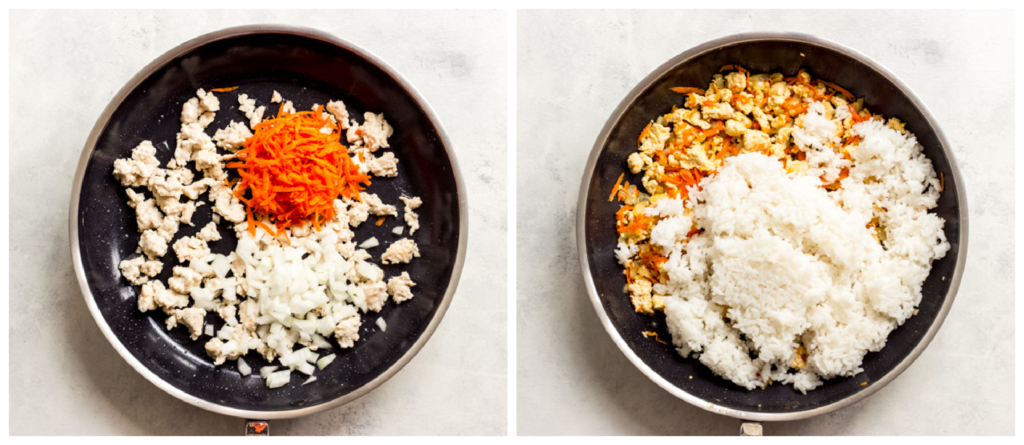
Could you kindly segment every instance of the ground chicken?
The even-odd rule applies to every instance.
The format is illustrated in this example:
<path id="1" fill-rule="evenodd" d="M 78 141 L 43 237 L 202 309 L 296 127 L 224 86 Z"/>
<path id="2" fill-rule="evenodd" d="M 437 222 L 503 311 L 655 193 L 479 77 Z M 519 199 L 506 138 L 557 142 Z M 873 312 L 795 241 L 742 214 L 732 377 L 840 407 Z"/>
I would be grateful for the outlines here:
<path id="1" fill-rule="evenodd" d="M 166 254 L 167 248 L 167 242 L 164 237 L 158 234 L 157 230 L 147 230 L 143 232 L 139 245 L 139 251 L 151 259 L 158 258 Z"/>
<path id="2" fill-rule="evenodd" d="M 392 152 L 387 152 L 379 157 L 374 157 L 370 154 L 366 159 L 365 164 L 369 172 L 378 177 L 395 177 L 398 175 L 397 166 L 398 161 Z"/>
<path id="3" fill-rule="evenodd" d="M 387 299 L 388 295 L 386 291 L 386 285 L 382 280 L 370 283 L 364 283 L 360 284 L 360 289 L 364 292 L 366 305 L 370 311 L 379 312 L 382 308 Z"/>
<path id="4" fill-rule="evenodd" d="M 212 221 L 205 226 L 201 230 L 196 236 L 197 238 L 206 242 L 218 241 L 218 240 L 222 239 L 221 235 L 217 227 L 216 223 L 212 222 Z"/>
<path id="5" fill-rule="evenodd" d="M 146 261 L 145 256 L 138 256 L 129 260 L 122 260 L 119 264 L 119 268 L 121 271 L 123 276 L 133 285 L 142 285 L 146 283 L 149 277 L 143 274 L 140 269 Z"/>
<path id="6" fill-rule="evenodd" d="M 331 113 L 335 119 L 340 129 L 348 129 L 349 114 L 343 102 L 339 100 L 328 102 L 325 108 L 327 112 Z"/>
<path id="7" fill-rule="evenodd" d="M 369 206 L 368 213 L 379 216 L 384 216 L 388 215 L 393 216 L 397 216 L 397 209 L 393 206 L 384 204 L 380 198 L 375 194 L 363 192 L 360 195 L 362 202 Z"/>
<path id="8" fill-rule="evenodd" d="M 234 326 L 238 324 L 236 316 L 237 312 L 237 306 L 232 304 L 226 303 L 216 308 L 216 313 L 224 320 L 226 324 L 230 326 Z"/>
<path id="9" fill-rule="evenodd" d="M 197 340 L 202 333 L 204 318 L 206 314 L 205 310 L 198 308 L 188 308 L 184 309 L 176 309 L 166 318 L 166 326 L 167 330 L 174 328 L 179 322 L 188 328 L 192 340 Z"/>
<path id="10" fill-rule="evenodd" d="M 400 276 L 393 277 L 387 281 L 387 291 L 396 303 L 400 303 L 412 298 L 413 294 L 410 288 L 416 285 L 411 279 L 408 273 L 403 271 Z"/>
<path id="11" fill-rule="evenodd" d="M 121 183 L 125 187 L 142 187 L 147 185 L 150 179 L 159 168 L 160 163 L 155 157 L 156 149 L 149 140 L 142 142 L 133 149 L 131 159 L 118 159 L 114 161 L 114 169 L 113 174 Z"/>
<path id="12" fill-rule="evenodd" d="M 381 257 L 382 262 L 385 264 L 409 263 L 413 257 L 419 257 L 420 255 L 418 247 L 414 241 L 408 238 L 403 238 L 390 245 L 386 251 Z"/>
<path id="13" fill-rule="evenodd" d="M 227 150 L 234 152 L 242 148 L 246 139 L 252 136 L 252 132 L 243 123 L 232 121 L 229 126 L 218 130 L 212 139 L 215 141 L 216 145 Z"/>
<path id="14" fill-rule="evenodd" d="M 367 111 L 364 115 L 364 122 L 360 134 L 365 145 L 371 152 L 375 152 L 378 148 L 389 148 L 390 146 L 387 140 L 393 133 L 393 129 L 387 122 L 384 117 L 383 113 L 376 114 Z"/>
<path id="15" fill-rule="evenodd" d="M 187 261 L 203 258 L 211 253 L 209 248 L 206 242 L 195 237 L 189 236 L 180 239 L 174 243 L 173 248 L 179 262 L 183 263 Z"/>
<path id="16" fill-rule="evenodd" d="M 345 212 L 351 227 L 357 227 L 368 219 L 369 215 L 370 206 L 363 202 L 353 201 L 349 201 L 347 210 Z"/>
<path id="17" fill-rule="evenodd" d="M 361 322 L 361 317 L 357 314 L 340 321 L 333 330 L 335 337 L 341 348 L 350 348 L 354 346 L 355 341 L 359 340 L 359 333 L 358 333 Z"/>
<path id="18" fill-rule="evenodd" d="M 213 210 L 229 221 L 236 223 L 240 223 L 246 220 L 246 213 L 244 204 L 234 196 L 229 188 L 225 185 L 221 183 L 216 183 L 211 186 L 211 198 L 214 202 Z"/>
<path id="19" fill-rule="evenodd" d="M 418 218 L 418 214 L 413 211 L 422 205 L 422 200 L 418 197 L 409 198 L 402 196 L 399 198 L 405 203 L 404 214 L 404 219 L 406 223 L 410 228 L 409 234 L 413 235 L 420 227 Z"/>
<path id="20" fill-rule="evenodd" d="M 201 284 L 203 276 L 191 268 L 179 266 L 173 267 L 173 277 L 168 280 L 168 286 L 174 291 L 183 294 L 189 294 L 193 289 Z"/>

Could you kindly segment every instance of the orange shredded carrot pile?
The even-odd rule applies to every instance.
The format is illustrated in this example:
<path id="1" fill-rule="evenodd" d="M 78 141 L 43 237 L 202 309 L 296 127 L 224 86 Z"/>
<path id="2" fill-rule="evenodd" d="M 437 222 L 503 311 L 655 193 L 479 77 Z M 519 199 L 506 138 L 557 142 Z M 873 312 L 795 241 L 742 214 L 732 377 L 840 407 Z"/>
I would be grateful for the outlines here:
<path id="1" fill-rule="evenodd" d="M 375 225 L 379 227 L 380 226 L 382 225 L 385 220 L 385 217 L 381 217 L 376 221 Z"/>
<path id="2" fill-rule="evenodd" d="M 335 124 L 321 116 L 322 105 L 315 111 L 284 114 L 257 124 L 254 135 L 245 141 L 245 148 L 237 152 L 227 167 L 236 170 L 240 177 L 233 194 L 246 204 L 249 232 L 254 235 L 257 225 L 277 236 L 290 226 L 302 226 L 309 222 L 317 229 L 335 216 L 334 200 L 340 196 L 358 200 L 360 191 L 370 184 L 370 176 L 360 174 L 358 167 L 347 154 L 347 148 L 339 142 L 340 132 Z M 277 233 L 258 220 L 268 216 L 278 228 Z M 320 131 L 325 127 L 332 130 L 329 135 Z"/>
<path id="3" fill-rule="evenodd" d="M 214 92 L 221 93 L 230 92 L 235 90 L 239 88 L 238 86 L 233 86 L 235 87 L 215 88 L 214 88 L 209 91 Z"/>

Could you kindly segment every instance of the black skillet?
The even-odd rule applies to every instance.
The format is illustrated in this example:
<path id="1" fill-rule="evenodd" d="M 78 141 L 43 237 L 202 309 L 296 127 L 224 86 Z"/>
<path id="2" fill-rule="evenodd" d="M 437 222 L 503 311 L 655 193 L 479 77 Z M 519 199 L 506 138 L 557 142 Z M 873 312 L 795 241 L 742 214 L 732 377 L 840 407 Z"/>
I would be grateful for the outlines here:
<path id="1" fill-rule="evenodd" d="M 583 175 L 577 218 L 577 241 L 586 287 L 600 319 L 615 343 L 642 372 L 671 394 L 710 411 L 748 420 L 792 420 L 806 418 L 844 407 L 872 394 L 905 370 L 935 335 L 953 302 L 966 259 L 968 216 L 963 182 L 947 143 L 934 118 L 909 88 L 876 62 L 846 47 L 811 36 L 791 33 L 749 33 L 714 40 L 680 54 L 651 73 L 626 96 L 608 120 L 596 142 Z M 663 313 L 653 317 L 637 314 L 623 290 L 625 278 L 613 255 L 617 240 L 613 215 L 620 205 L 607 199 L 619 175 L 624 172 L 630 183 L 639 184 L 639 175 L 631 175 L 626 168 L 626 157 L 636 149 L 636 137 L 650 120 L 681 104 L 683 97 L 668 88 L 679 86 L 706 87 L 713 75 L 727 64 L 738 64 L 753 72 L 781 72 L 790 77 L 803 67 L 815 78 L 831 81 L 862 97 L 870 111 L 904 120 L 907 129 L 916 135 L 936 171 L 944 174 L 945 187 L 934 213 L 945 219 L 944 231 L 952 249 L 935 263 L 924 285 L 919 313 L 889 335 L 886 347 L 865 357 L 862 373 L 852 378 L 837 378 L 804 395 L 787 385 L 772 385 L 763 390 L 748 391 L 716 376 L 695 359 L 683 359 L 674 349 L 643 336 L 642 331 L 656 331 L 661 339 L 670 339 Z"/>
<path id="2" fill-rule="evenodd" d="M 87 303 L 101 330 L 121 356 L 147 379 L 172 395 L 201 408 L 238 417 L 269 419 L 301 416 L 347 403 L 380 385 L 410 361 L 434 331 L 452 299 L 464 261 L 468 220 L 464 186 L 449 140 L 436 115 L 410 84 L 380 59 L 350 43 L 316 30 L 279 26 L 245 26 L 207 34 L 176 47 L 145 67 L 118 93 L 101 115 L 84 149 L 75 178 L 70 211 L 70 238 L 75 271 Z M 254 352 L 245 357 L 255 374 L 243 378 L 232 362 L 216 368 L 202 349 L 207 337 L 192 342 L 184 329 L 165 330 L 163 314 L 141 313 L 136 309 L 137 289 L 120 277 L 118 261 L 133 256 L 139 239 L 133 210 L 126 205 L 126 192 L 111 175 L 113 160 L 130 156 L 132 148 L 143 140 L 152 140 L 163 163 L 172 157 L 182 104 L 196 94 L 196 90 L 235 86 L 239 89 L 218 95 L 222 106 L 208 134 L 234 120 L 247 122 L 238 109 L 237 95 L 244 92 L 275 114 L 279 105 L 269 103 L 275 89 L 302 111 L 336 98 L 345 101 L 352 116 L 361 122 L 363 111 L 383 112 L 396 131 L 389 142 L 399 161 L 397 178 L 374 178 L 369 190 L 401 208 L 400 194 L 423 197 L 424 204 L 418 211 L 422 228 L 413 235 L 422 256 L 406 266 L 382 266 L 388 278 L 407 270 L 416 283 L 415 298 L 400 305 L 389 302 L 379 314 L 364 315 L 359 340 L 352 349 L 332 348 L 338 357 L 330 366 L 315 373 L 317 381 L 304 386 L 305 375 L 294 375 L 286 387 L 269 390 L 257 373 L 267 363 Z M 372 219 L 355 230 L 357 242 L 375 236 L 382 245 L 368 250 L 377 259 L 389 243 L 400 238 L 391 232 L 402 220 L 390 218 L 379 228 Z M 191 227 L 183 225 L 176 237 L 190 236 L 212 219 L 209 205 L 198 208 Z M 233 250 L 237 240 L 224 222 L 220 228 L 226 239 L 210 243 L 214 252 L 226 254 Z M 173 253 L 168 253 L 160 280 L 170 277 Z M 384 333 L 374 324 L 379 315 L 388 322 Z M 220 327 L 219 317 L 210 313 L 206 321 Z"/>

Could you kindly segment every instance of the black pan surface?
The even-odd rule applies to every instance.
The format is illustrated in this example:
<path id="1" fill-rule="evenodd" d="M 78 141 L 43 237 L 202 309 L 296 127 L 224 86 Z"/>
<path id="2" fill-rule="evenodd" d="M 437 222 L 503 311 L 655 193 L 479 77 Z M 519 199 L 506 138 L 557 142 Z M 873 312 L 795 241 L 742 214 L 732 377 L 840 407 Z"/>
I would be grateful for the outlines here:
<path id="1" fill-rule="evenodd" d="M 714 47 L 656 71 L 662 73 L 627 96 L 636 98 L 606 125 L 607 138 L 595 148 L 597 157 L 589 182 L 584 182 L 585 198 L 579 223 L 585 245 L 585 275 L 589 274 L 600 301 L 598 312 L 605 312 L 612 328 L 646 367 L 669 385 L 697 398 L 704 408 L 739 417 L 769 420 L 749 413 L 790 414 L 825 407 L 847 400 L 863 391 L 873 391 L 872 385 L 897 370 L 919 345 L 930 340 L 929 329 L 942 320 L 955 293 L 963 261 L 961 229 L 966 233 L 966 206 L 962 204 L 963 186 L 934 123 L 915 104 L 910 95 L 880 71 L 851 54 L 803 39 L 744 39 L 738 35 L 738 41 Z M 804 395 L 787 385 L 772 385 L 763 390 L 748 391 L 715 375 L 695 359 L 682 358 L 670 345 L 664 345 L 642 335 L 642 331 L 654 331 L 667 341 L 671 338 L 662 312 L 653 317 L 636 314 L 624 290 L 625 278 L 613 255 L 617 240 L 614 218 L 619 202 L 608 202 L 608 194 L 623 171 L 631 184 L 639 184 L 642 175 L 631 175 L 626 166 L 626 159 L 636 148 L 636 137 L 650 120 L 671 110 L 673 104 L 681 106 L 684 97 L 668 89 L 677 86 L 706 87 L 714 74 L 727 64 L 739 64 L 753 73 L 778 72 L 790 77 L 803 67 L 815 78 L 830 81 L 846 88 L 857 97 L 864 97 L 866 106 L 873 112 L 904 120 L 907 129 L 916 135 L 936 171 L 945 175 L 945 190 L 933 212 L 945 219 L 944 232 L 952 247 L 945 257 L 934 263 L 930 274 L 923 286 L 923 300 L 919 307 L 919 313 L 889 335 L 887 346 L 877 353 L 869 353 L 864 360 L 864 372 L 854 377 L 828 380 L 824 385 Z"/>
<path id="2" fill-rule="evenodd" d="M 213 405 L 199 405 L 211 410 L 219 408 L 260 412 L 281 412 L 319 406 L 353 393 L 404 364 L 418 349 L 412 347 L 426 331 L 428 337 L 446 308 L 461 268 L 465 242 L 465 209 L 456 165 L 439 122 L 403 80 L 358 50 L 317 34 L 288 29 L 231 31 L 171 57 L 142 80 L 123 98 L 99 133 L 82 178 L 77 211 L 78 249 L 88 288 L 102 319 L 124 349 L 151 373 L 177 391 Z M 338 349 L 333 337 L 335 362 L 314 374 L 318 380 L 303 387 L 304 375 L 295 372 L 288 386 L 272 390 L 267 389 L 257 370 L 268 364 L 254 352 L 245 357 L 255 374 L 242 378 L 232 361 L 215 368 L 203 349 L 208 336 L 192 342 L 184 329 L 164 330 L 164 314 L 141 313 L 135 308 L 138 290 L 119 275 L 118 262 L 134 255 L 139 237 L 124 188 L 112 177 L 113 160 L 130 156 L 132 148 L 144 140 L 152 140 L 163 163 L 172 157 L 182 104 L 195 95 L 198 88 L 239 87 L 236 91 L 218 94 L 222 107 L 207 130 L 210 135 L 233 120 L 248 122 L 238 110 L 237 94 L 245 93 L 267 107 L 267 117 L 277 112 L 279 104 L 269 103 L 275 89 L 302 111 L 338 98 L 345 102 L 352 116 L 362 123 L 364 111 L 383 112 L 395 130 L 390 142 L 398 161 L 398 178 L 374 178 L 368 190 L 402 209 L 399 195 L 421 196 L 425 204 L 417 210 L 422 227 L 413 235 L 422 256 L 408 265 L 382 265 L 387 278 L 407 271 L 416 283 L 415 298 L 400 305 L 389 302 L 379 314 L 364 314 L 358 342 L 350 349 Z M 401 218 L 389 218 L 378 228 L 373 217 L 355 230 L 357 243 L 375 235 L 382 245 L 368 250 L 377 261 L 389 243 L 401 238 L 391 232 L 396 225 L 405 225 Z M 192 235 L 211 220 L 211 207 L 207 205 L 198 208 L 191 227 L 184 225 L 175 238 Z M 219 225 L 224 239 L 210 244 L 215 253 L 228 254 L 238 242 L 225 221 Z M 160 280 L 169 279 L 175 259 L 169 250 Z M 206 319 L 219 329 L 223 322 L 212 312 Z M 374 324 L 379 315 L 388 322 L 384 333 Z"/>

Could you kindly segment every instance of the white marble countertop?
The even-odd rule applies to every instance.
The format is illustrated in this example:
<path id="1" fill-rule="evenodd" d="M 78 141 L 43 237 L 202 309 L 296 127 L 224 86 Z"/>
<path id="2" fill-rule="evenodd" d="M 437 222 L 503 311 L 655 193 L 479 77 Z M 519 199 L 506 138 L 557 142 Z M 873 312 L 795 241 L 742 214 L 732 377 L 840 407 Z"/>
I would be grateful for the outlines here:
<path id="1" fill-rule="evenodd" d="M 602 125 L 627 92 L 648 73 L 674 55 L 713 38 L 746 31 L 769 30 L 808 32 L 852 47 L 885 65 L 914 89 L 941 123 L 964 176 L 970 209 L 969 258 L 955 304 L 933 342 L 905 373 L 874 395 L 845 409 L 805 421 L 764 424 L 764 434 L 1014 434 L 1014 268 L 1014 132 L 1013 15 L 1005 12 L 851 11 L 530 11 L 517 13 L 518 88 L 517 185 L 518 238 L 517 287 L 517 434 L 737 435 L 740 422 L 702 410 L 674 397 L 650 381 L 624 357 L 601 326 L 583 287 L 575 240 L 575 212 L 582 170 Z"/>
<path id="2" fill-rule="evenodd" d="M 399 70 L 431 103 L 450 134 L 466 183 L 471 211 L 468 255 L 459 288 L 441 325 L 418 355 L 394 377 L 367 395 L 343 407 L 297 419 L 271 422 L 272 434 L 481 434 L 506 434 L 507 419 L 506 187 L 507 77 L 507 12 L 455 11 L 234 11 L 175 11 L 13 11 L 10 15 L 10 110 L 18 110 L 10 116 L 10 211 L 10 274 L 10 332 L 10 433 L 15 434 L 165 434 L 238 435 L 244 430 L 242 420 L 203 411 L 164 393 L 129 367 L 103 337 L 86 308 L 72 270 L 68 236 L 68 208 L 72 179 L 85 140 L 105 105 L 130 77 L 160 54 L 193 37 L 225 27 L 256 23 L 279 23 L 319 28 L 367 48 Z"/>

